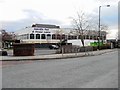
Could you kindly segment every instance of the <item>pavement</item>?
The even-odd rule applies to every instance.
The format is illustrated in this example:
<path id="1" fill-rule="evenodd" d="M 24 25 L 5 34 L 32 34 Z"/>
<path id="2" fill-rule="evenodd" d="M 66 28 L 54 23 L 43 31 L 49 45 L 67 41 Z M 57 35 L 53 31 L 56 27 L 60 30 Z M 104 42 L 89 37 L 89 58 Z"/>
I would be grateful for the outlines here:
<path id="1" fill-rule="evenodd" d="M 58 59 L 73 58 L 80 57 L 93 56 L 100 55 L 106 53 L 112 52 L 118 50 L 116 49 L 107 49 L 105 50 L 101 50 L 89 52 L 85 52 L 75 53 L 59 54 L 44 55 L 30 56 L 2 56 L 0 57 L 1 59 L 0 60 L 3 61 L 13 61 L 28 60 L 43 60 Z"/>
<path id="2" fill-rule="evenodd" d="M 38 49 L 35 49 L 34 54 L 35 56 L 42 55 L 49 55 L 57 53 L 56 52 L 56 50 L 54 49 L 45 48 L 41 49 L 42 48 Z M 9 56 L 13 56 L 13 49 L 7 50 L 8 49 L 4 50 L 7 51 L 8 55 Z"/>

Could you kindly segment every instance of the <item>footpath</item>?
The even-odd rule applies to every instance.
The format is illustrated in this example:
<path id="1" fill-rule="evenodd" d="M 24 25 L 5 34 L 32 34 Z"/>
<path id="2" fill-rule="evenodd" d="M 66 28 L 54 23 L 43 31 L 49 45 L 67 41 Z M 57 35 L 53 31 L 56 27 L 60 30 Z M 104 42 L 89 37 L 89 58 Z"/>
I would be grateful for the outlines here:
<path id="1" fill-rule="evenodd" d="M 0 57 L 1 59 L 0 60 L 3 61 L 13 61 L 28 60 L 43 60 L 58 59 L 73 58 L 80 57 L 93 56 L 100 55 L 106 53 L 117 51 L 117 49 L 109 49 L 105 50 L 101 50 L 89 52 L 85 52 L 75 53 L 59 54 L 44 55 L 32 56 L 2 56 Z"/>

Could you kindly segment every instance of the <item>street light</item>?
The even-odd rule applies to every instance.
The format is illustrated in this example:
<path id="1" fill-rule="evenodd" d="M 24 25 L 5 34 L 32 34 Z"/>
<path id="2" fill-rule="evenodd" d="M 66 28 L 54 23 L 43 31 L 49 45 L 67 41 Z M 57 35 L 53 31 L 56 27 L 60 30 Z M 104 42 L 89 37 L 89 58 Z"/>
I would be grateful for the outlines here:
<path id="1" fill-rule="evenodd" d="M 100 35 L 101 37 L 100 33 L 101 27 L 100 28 L 101 24 L 100 19 L 101 11 L 101 7 L 102 7 L 104 6 L 99 6 L 99 23 L 98 27 L 99 31 L 98 34 L 98 49 L 100 49 Z M 110 5 L 105 5 L 105 7 L 110 7 Z"/>

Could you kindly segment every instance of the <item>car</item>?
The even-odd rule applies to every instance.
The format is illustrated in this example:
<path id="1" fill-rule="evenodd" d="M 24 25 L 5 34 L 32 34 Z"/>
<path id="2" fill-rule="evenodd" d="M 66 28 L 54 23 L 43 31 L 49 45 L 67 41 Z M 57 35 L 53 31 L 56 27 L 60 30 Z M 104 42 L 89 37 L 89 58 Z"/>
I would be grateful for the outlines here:
<path id="1" fill-rule="evenodd" d="M 59 46 L 55 45 L 50 45 L 49 48 L 52 49 L 59 49 Z"/>

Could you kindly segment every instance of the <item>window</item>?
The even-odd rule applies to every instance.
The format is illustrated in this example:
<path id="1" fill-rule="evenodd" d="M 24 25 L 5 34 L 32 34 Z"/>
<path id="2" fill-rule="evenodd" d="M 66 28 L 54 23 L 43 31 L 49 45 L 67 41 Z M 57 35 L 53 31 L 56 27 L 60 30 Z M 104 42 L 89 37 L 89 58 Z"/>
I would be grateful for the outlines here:
<path id="1" fill-rule="evenodd" d="M 102 36 L 100 36 L 100 40 L 102 40 Z"/>
<path id="2" fill-rule="evenodd" d="M 86 35 L 86 39 L 89 39 L 89 35 Z"/>
<path id="3" fill-rule="evenodd" d="M 29 39 L 29 34 L 25 34 L 21 35 L 22 38 L 20 39 Z"/>
<path id="4" fill-rule="evenodd" d="M 94 39 L 93 38 L 93 36 L 90 36 L 90 40 Z"/>
<path id="5" fill-rule="evenodd" d="M 65 35 L 65 39 L 68 39 L 68 37 L 69 36 Z"/>
<path id="6" fill-rule="evenodd" d="M 74 39 L 74 36 L 70 36 L 73 38 L 70 39 Z"/>
<path id="7" fill-rule="evenodd" d="M 81 36 L 83 35 L 79 35 L 78 38 L 79 39 L 83 39 L 81 38 L 85 39 L 85 35 Z"/>
<path id="8" fill-rule="evenodd" d="M 80 36 L 79 34 L 78 39 L 81 39 L 81 35 Z"/>
<path id="9" fill-rule="evenodd" d="M 36 34 L 36 39 L 40 39 L 40 34 Z"/>
<path id="10" fill-rule="evenodd" d="M 51 39 L 51 34 L 47 34 L 47 39 Z"/>
<path id="11" fill-rule="evenodd" d="M 45 34 L 41 34 L 41 39 L 46 39 L 46 38 Z"/>
<path id="12" fill-rule="evenodd" d="M 34 39 L 34 34 L 30 34 L 30 39 Z"/>
<path id="13" fill-rule="evenodd" d="M 77 39 L 77 36 L 72 36 L 72 39 Z"/>
<path id="14" fill-rule="evenodd" d="M 68 39 L 72 39 L 72 36 L 70 35 L 69 34 Z"/>
<path id="15" fill-rule="evenodd" d="M 27 34 L 24 34 L 23 37 L 23 39 L 26 39 L 27 38 Z"/>
<path id="16" fill-rule="evenodd" d="M 58 33 L 57 35 L 57 39 L 61 39 L 61 37 Z"/>
<path id="17" fill-rule="evenodd" d="M 85 39 L 85 35 L 83 35 L 83 39 Z"/>
<path id="18" fill-rule="evenodd" d="M 106 36 L 103 36 L 103 39 L 106 40 Z"/>
<path id="19" fill-rule="evenodd" d="M 29 39 L 29 34 L 27 34 L 27 39 Z"/>
<path id="20" fill-rule="evenodd" d="M 56 35 L 54 33 L 52 36 L 52 39 L 56 39 Z"/>
<path id="21" fill-rule="evenodd" d="M 62 39 L 65 39 L 65 35 L 62 35 Z"/>
<path id="22" fill-rule="evenodd" d="M 94 40 L 97 40 L 97 36 L 94 36 Z"/>

